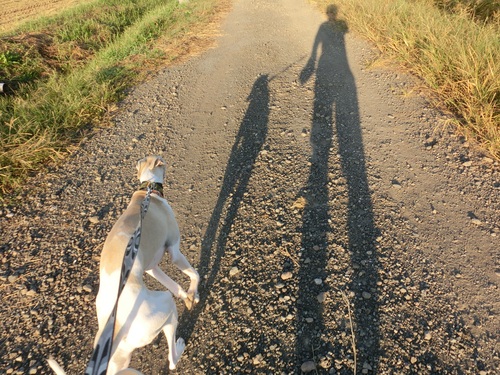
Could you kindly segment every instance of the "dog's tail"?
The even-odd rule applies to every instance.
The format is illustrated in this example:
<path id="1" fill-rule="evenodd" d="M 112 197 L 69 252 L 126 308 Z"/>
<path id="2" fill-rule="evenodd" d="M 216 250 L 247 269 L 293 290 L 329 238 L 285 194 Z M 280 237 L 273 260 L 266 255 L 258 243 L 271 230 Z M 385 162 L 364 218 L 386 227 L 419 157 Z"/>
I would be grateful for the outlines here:
<path id="1" fill-rule="evenodd" d="M 51 355 L 47 360 L 47 361 L 49 365 L 55 373 L 57 375 L 66 375 L 65 371 L 64 370 L 55 360 Z"/>

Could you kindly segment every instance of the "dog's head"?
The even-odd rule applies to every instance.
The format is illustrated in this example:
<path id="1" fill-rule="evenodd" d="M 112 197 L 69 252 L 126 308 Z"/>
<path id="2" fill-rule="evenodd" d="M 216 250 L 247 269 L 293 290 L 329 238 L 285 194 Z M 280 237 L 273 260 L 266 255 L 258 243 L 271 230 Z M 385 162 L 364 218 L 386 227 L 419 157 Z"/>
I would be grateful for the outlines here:
<path id="1" fill-rule="evenodd" d="M 138 161 L 137 166 L 138 174 L 138 178 L 140 182 L 151 181 L 149 182 L 163 183 L 166 168 L 164 160 L 159 156 L 148 156 Z"/>

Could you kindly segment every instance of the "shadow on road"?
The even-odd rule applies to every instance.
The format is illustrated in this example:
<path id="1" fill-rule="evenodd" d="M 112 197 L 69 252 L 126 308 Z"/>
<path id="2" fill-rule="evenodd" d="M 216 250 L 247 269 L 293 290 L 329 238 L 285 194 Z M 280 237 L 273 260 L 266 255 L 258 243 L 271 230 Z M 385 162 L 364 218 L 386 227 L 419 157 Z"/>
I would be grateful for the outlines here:
<path id="1" fill-rule="evenodd" d="M 265 141 L 268 130 L 269 108 L 269 91 L 268 84 L 269 80 L 267 75 L 261 75 L 255 82 L 251 92 L 248 97 L 249 105 L 241 124 L 229 157 L 221 189 L 206 231 L 202 240 L 199 270 L 201 279 L 200 288 L 200 301 L 193 311 L 184 313 L 179 326 L 180 330 L 179 336 L 189 340 L 199 316 L 205 306 L 208 295 L 217 276 L 220 268 L 220 263 L 225 251 L 227 240 L 251 176 L 255 161 Z"/>
<path id="2" fill-rule="evenodd" d="M 307 184 L 302 191 L 306 201 L 302 221 L 302 239 L 303 257 L 311 259 L 309 263 L 302 262 L 299 274 L 299 290 L 296 347 L 299 364 L 315 355 L 326 355 L 329 351 L 335 359 L 353 358 L 352 350 L 338 341 L 330 340 L 323 335 L 326 329 L 325 315 L 332 313 L 324 310 L 313 290 L 313 279 L 319 277 L 323 280 L 328 277 L 326 269 L 329 255 L 335 257 L 335 252 L 328 240 L 328 234 L 337 229 L 331 227 L 329 192 L 329 161 L 331 149 L 340 156 L 341 168 L 348 195 L 346 225 L 348 236 L 347 250 L 350 258 L 352 274 L 346 293 L 354 291 L 352 318 L 355 331 L 358 360 L 357 372 L 361 372 L 360 362 L 368 361 L 376 374 L 379 351 L 379 323 L 377 297 L 377 256 L 374 243 L 377 233 L 374 222 L 366 169 L 355 82 L 348 63 L 344 37 L 348 27 L 344 22 L 336 19 L 337 9 L 332 4 L 327 10 L 329 21 L 322 24 L 317 33 L 310 58 L 300 75 L 300 80 L 303 84 L 315 74 L 314 101 L 310 140 L 312 148 L 311 163 Z M 312 324 L 304 322 L 304 318 L 309 316 L 315 320 Z M 346 310 L 346 305 L 338 304 L 339 309 Z M 332 292 L 342 292 L 331 285 Z"/>

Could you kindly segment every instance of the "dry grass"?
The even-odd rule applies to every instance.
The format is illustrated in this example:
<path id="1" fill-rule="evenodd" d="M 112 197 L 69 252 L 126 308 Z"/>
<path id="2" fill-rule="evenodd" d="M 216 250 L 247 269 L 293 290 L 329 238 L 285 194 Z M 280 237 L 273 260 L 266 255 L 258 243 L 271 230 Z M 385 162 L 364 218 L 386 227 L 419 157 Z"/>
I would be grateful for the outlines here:
<path id="1" fill-rule="evenodd" d="M 357 355 L 356 344 L 356 340 L 354 332 L 351 307 L 350 304 L 349 300 L 345 292 L 341 291 L 342 298 L 348 309 L 348 315 L 350 324 L 351 336 L 351 344 L 353 352 L 354 359 L 353 368 L 353 374 L 357 374 Z"/>

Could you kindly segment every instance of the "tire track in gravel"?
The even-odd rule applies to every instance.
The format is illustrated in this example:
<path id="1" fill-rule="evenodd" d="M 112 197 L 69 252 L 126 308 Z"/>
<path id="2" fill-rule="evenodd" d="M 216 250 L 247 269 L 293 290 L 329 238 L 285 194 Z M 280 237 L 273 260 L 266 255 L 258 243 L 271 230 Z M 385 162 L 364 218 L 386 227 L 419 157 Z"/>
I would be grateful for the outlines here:
<path id="1" fill-rule="evenodd" d="M 131 91 L 114 118 L 115 126 L 90 137 L 65 165 L 33 178 L 18 207 L 4 207 L 1 214 L 2 237 L 0 241 L 2 293 L 0 351 L 0 372 L 18 374 L 49 373 L 43 359 L 53 353 L 70 373 L 81 372 L 89 356 L 97 325 L 93 306 L 98 286 L 98 258 L 104 238 L 136 187 L 134 163 L 146 154 L 161 153 L 167 161 L 166 195 L 176 213 L 182 233 L 182 250 L 202 274 L 201 303 L 190 313 L 178 304 L 180 315 L 179 335 L 187 339 L 187 347 L 177 372 L 195 374 L 301 374 L 301 365 L 310 362 L 320 374 L 352 374 L 354 365 L 351 328 L 355 335 L 358 374 L 493 374 L 498 365 L 499 310 L 498 285 L 500 261 L 498 252 L 500 176 L 498 163 L 477 152 L 461 138 L 440 125 L 449 117 L 431 108 L 413 78 L 388 66 L 368 65 L 378 57 L 368 45 L 348 31 L 348 21 L 337 19 L 328 25 L 326 17 L 302 0 L 238 0 L 223 24 L 217 47 L 179 66 L 169 68 Z M 160 337 L 152 344 L 133 353 L 132 365 L 146 374 L 169 374 L 165 337 Z M 175 280 L 188 281 L 164 259 L 162 266 Z M 162 287 L 146 277 L 151 288 Z"/>

